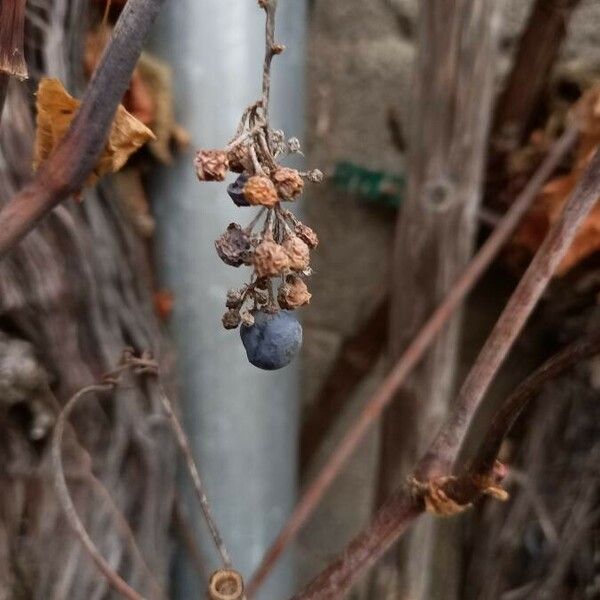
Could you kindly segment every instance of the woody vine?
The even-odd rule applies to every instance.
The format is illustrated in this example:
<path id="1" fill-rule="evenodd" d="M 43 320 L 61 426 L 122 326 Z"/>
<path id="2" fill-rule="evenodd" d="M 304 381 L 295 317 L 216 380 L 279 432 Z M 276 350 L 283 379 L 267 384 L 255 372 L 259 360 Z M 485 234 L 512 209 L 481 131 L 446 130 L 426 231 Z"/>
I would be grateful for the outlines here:
<path id="1" fill-rule="evenodd" d="M 311 297 L 306 281 L 311 274 L 310 251 L 318 246 L 318 237 L 312 229 L 301 222 L 283 203 L 297 201 L 304 189 L 305 181 L 320 182 L 324 175 L 318 170 L 303 172 L 281 165 L 279 160 L 288 155 L 300 153 L 302 149 L 297 138 L 286 139 L 284 132 L 272 129 L 269 119 L 271 68 L 273 57 L 282 53 L 286 48 L 275 41 L 275 17 L 277 0 L 259 0 L 258 4 L 266 12 L 266 47 L 263 71 L 262 97 L 244 111 L 233 139 L 225 149 L 199 150 L 194 161 L 199 181 L 223 181 L 230 170 L 238 176 L 226 189 L 230 198 L 239 208 L 260 207 L 258 214 L 245 227 L 233 222 L 215 242 L 216 252 L 226 264 L 233 267 L 248 266 L 252 268 L 250 280 L 240 288 L 228 290 L 222 324 L 227 329 L 239 329 L 251 365 L 272 371 L 286 366 L 299 351 L 302 341 L 302 328 L 292 311 L 309 303 Z"/>

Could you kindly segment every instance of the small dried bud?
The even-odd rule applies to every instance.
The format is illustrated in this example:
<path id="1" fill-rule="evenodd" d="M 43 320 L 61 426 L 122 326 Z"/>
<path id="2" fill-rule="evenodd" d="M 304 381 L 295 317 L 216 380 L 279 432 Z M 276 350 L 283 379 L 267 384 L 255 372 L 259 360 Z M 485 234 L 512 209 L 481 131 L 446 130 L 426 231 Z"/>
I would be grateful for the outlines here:
<path id="1" fill-rule="evenodd" d="M 270 0 L 258 0 L 258 4 L 260 8 L 265 9 L 268 7 L 269 1 Z"/>
<path id="2" fill-rule="evenodd" d="M 297 170 L 283 167 L 280 167 L 271 174 L 272 181 L 273 181 L 280 197 L 285 200 L 292 200 L 301 194 L 304 186 L 304 182 Z"/>
<path id="3" fill-rule="evenodd" d="M 314 183 L 321 183 L 323 180 L 324 176 L 322 172 L 318 169 L 313 169 L 306 174 L 308 180 Z"/>
<path id="4" fill-rule="evenodd" d="M 269 300 L 268 290 L 267 289 L 263 289 L 255 288 L 254 290 L 253 297 L 257 304 L 266 304 Z M 269 281 L 267 278 L 265 281 Z"/>
<path id="5" fill-rule="evenodd" d="M 286 278 L 286 282 L 278 288 L 278 302 L 281 308 L 286 309 L 293 309 L 308 304 L 310 301 L 311 295 L 305 283 L 300 277 L 294 275 L 290 275 Z"/>
<path id="6" fill-rule="evenodd" d="M 194 162 L 198 179 L 202 181 L 223 181 L 229 168 L 227 153 L 221 150 L 202 150 L 198 151 Z"/>
<path id="7" fill-rule="evenodd" d="M 265 236 L 265 238 L 256 248 L 254 252 L 253 261 L 256 272 L 259 277 L 272 277 L 280 274 L 289 267 L 289 259 L 288 255 L 282 246 L 276 243 L 271 236 Z"/>
<path id="8" fill-rule="evenodd" d="M 285 133 L 283 130 L 277 129 L 278 130 L 273 130 L 271 133 L 271 141 L 275 144 L 280 144 L 284 142 L 285 138 Z"/>
<path id="9" fill-rule="evenodd" d="M 256 175 L 249 178 L 244 187 L 244 194 L 249 203 L 253 205 L 261 205 L 269 207 L 273 207 L 279 201 L 277 191 L 272 181 L 266 177 L 258 175 Z"/>
<path id="10" fill-rule="evenodd" d="M 242 303 L 242 294 L 237 290 L 231 289 L 227 291 L 226 303 L 226 307 L 231 309 L 240 307 Z"/>
<path id="11" fill-rule="evenodd" d="M 292 270 L 303 271 L 308 268 L 310 260 L 310 250 L 307 244 L 298 237 L 296 236 L 290 236 L 283 242 L 282 246 L 289 258 L 289 265 Z"/>
<path id="12" fill-rule="evenodd" d="M 301 151 L 301 145 L 299 139 L 295 137 L 291 137 L 287 142 L 288 150 L 291 153 L 300 153 Z"/>
<path id="13" fill-rule="evenodd" d="M 280 43 L 276 43 L 271 46 L 271 50 L 274 55 L 279 55 L 283 53 L 286 49 L 286 46 Z"/>
<path id="14" fill-rule="evenodd" d="M 261 277 L 256 280 L 256 281 L 254 285 L 255 290 L 259 291 L 260 290 L 268 290 L 270 283 L 270 279 L 267 277 Z"/>
<path id="15" fill-rule="evenodd" d="M 317 247 L 319 243 L 318 235 L 311 228 L 307 226 L 302 223 L 298 222 L 295 226 L 295 232 L 297 236 L 309 246 L 309 248 L 313 249 Z"/>
<path id="16" fill-rule="evenodd" d="M 229 163 L 229 169 L 234 172 L 241 173 L 250 169 L 251 161 L 247 144 L 243 143 L 239 143 L 228 151 L 227 156 Z"/>
<path id="17" fill-rule="evenodd" d="M 226 232 L 215 241 L 215 247 L 220 258 L 228 265 L 238 267 L 248 260 L 251 250 L 250 241 L 247 234 L 238 223 L 231 223 Z"/>
<path id="18" fill-rule="evenodd" d="M 241 323 L 243 326 L 250 327 L 254 324 L 255 320 L 253 315 L 248 311 L 244 311 L 241 315 Z"/>
<path id="19" fill-rule="evenodd" d="M 226 312 L 225 312 L 222 318 L 222 323 L 225 329 L 234 329 L 238 327 L 241 321 L 241 317 L 239 311 L 236 309 L 230 309 Z"/>

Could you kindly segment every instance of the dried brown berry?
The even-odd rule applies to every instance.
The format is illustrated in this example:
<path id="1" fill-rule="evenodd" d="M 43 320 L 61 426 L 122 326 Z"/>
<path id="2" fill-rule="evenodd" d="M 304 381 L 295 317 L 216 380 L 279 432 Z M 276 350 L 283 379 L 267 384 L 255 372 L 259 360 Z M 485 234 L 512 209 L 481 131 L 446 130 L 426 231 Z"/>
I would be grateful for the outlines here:
<path id="1" fill-rule="evenodd" d="M 286 282 L 281 285 L 278 289 L 278 302 L 281 308 L 286 309 L 293 309 L 308 304 L 310 301 L 311 295 L 304 281 L 299 277 L 295 275 L 290 275 L 286 277 Z"/>
<path id="2" fill-rule="evenodd" d="M 289 258 L 289 264 L 290 268 L 298 271 L 302 271 L 308 268 L 310 260 L 310 250 L 307 244 L 298 237 L 293 235 L 287 238 L 286 238 L 282 245 Z"/>
<path id="3" fill-rule="evenodd" d="M 249 237 L 239 224 L 233 223 L 228 226 L 226 232 L 215 241 L 215 247 L 220 258 L 228 265 L 238 267 L 248 261 L 251 251 L 251 247 Z"/>
<path id="4" fill-rule="evenodd" d="M 251 163 L 248 147 L 246 143 L 239 143 L 228 151 L 227 156 L 229 163 L 229 169 L 234 172 L 241 173 L 250 169 Z"/>
<path id="5" fill-rule="evenodd" d="M 289 267 L 289 259 L 288 255 L 282 246 L 276 243 L 269 234 L 255 249 L 253 257 L 253 262 L 256 272 L 259 277 L 271 277 L 279 275 Z"/>
<path id="6" fill-rule="evenodd" d="M 242 294 L 237 290 L 231 289 L 227 291 L 226 304 L 226 308 L 239 308 L 242 303 Z"/>
<path id="7" fill-rule="evenodd" d="M 229 168 L 229 164 L 226 152 L 221 150 L 201 150 L 198 151 L 194 162 L 198 179 L 202 181 L 223 181 Z"/>
<path id="8" fill-rule="evenodd" d="M 225 329 L 234 329 L 238 327 L 241 321 L 240 312 L 236 309 L 230 309 L 226 312 L 225 312 L 222 318 L 222 323 Z"/>
<path id="9" fill-rule="evenodd" d="M 284 167 L 280 167 L 271 174 L 272 181 L 273 181 L 280 197 L 285 200 L 292 200 L 299 196 L 302 193 L 304 185 L 304 181 L 297 170 Z"/>
<path id="10" fill-rule="evenodd" d="M 273 207 L 279 201 L 277 191 L 272 181 L 266 177 L 260 175 L 256 175 L 249 178 L 244 187 L 244 194 L 248 202 L 253 205 L 261 205 L 269 207 Z"/>
<path id="11" fill-rule="evenodd" d="M 307 226 L 302 223 L 298 222 L 295 226 L 295 232 L 297 236 L 309 246 L 309 248 L 313 249 L 317 247 L 319 243 L 318 235 L 311 228 Z"/>

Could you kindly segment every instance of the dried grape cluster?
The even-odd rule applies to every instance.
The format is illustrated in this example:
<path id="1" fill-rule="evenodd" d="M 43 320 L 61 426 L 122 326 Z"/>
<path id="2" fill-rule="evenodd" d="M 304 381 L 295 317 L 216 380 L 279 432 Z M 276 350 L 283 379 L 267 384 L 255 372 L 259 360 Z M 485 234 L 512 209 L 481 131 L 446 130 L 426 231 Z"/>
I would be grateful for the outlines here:
<path id="1" fill-rule="evenodd" d="M 273 32 L 269 27 L 269 19 L 274 17 L 266 0 L 261 6 L 267 11 L 267 50 L 263 86 L 263 98 L 245 109 L 234 138 L 225 149 L 199 150 L 194 161 L 199 181 L 223 181 L 229 171 L 236 173 L 238 178 L 226 189 L 235 206 L 245 208 L 255 206 L 261 209 L 246 227 L 233 222 L 215 243 L 218 255 L 227 265 L 238 267 L 245 265 L 252 268 L 251 280 L 239 289 L 227 292 L 226 309 L 222 322 L 226 329 L 242 328 L 241 334 L 250 362 L 261 368 L 274 369 L 287 365 L 301 345 L 302 329 L 290 311 L 309 303 L 311 296 L 305 280 L 311 275 L 310 251 L 318 245 L 318 236 L 281 203 L 297 201 L 304 189 L 305 181 L 320 182 L 324 176 L 317 170 L 302 172 L 282 165 L 278 162 L 281 157 L 302 152 L 297 138 L 286 139 L 284 132 L 270 128 L 268 116 L 268 95 L 271 57 L 283 51 L 283 46 L 268 41 Z"/>

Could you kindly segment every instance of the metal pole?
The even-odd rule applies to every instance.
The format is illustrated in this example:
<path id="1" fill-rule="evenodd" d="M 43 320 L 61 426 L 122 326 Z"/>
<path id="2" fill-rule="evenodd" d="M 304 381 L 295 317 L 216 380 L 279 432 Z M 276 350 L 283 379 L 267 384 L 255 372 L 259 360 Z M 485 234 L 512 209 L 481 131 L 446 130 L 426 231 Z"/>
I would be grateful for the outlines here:
<path id="1" fill-rule="evenodd" d="M 248 578 L 294 505 L 297 484 L 298 362 L 277 373 L 262 372 L 248 364 L 237 332 L 224 331 L 220 324 L 226 289 L 239 286 L 249 275 L 244 269 L 232 269 L 219 261 L 212 242 L 232 221 L 247 223 L 255 209 L 237 209 L 226 194 L 224 184 L 198 184 L 189 154 L 179 157 L 175 165 L 157 172 L 149 186 L 157 222 L 157 255 L 163 284 L 170 288 L 176 297 L 171 323 L 177 347 L 185 425 L 191 437 L 213 507 L 236 567 Z M 154 33 L 153 51 L 173 66 L 177 118 L 191 133 L 194 147 L 215 148 L 224 146 L 233 134 L 243 108 L 260 97 L 264 36 L 264 14 L 253 0 L 178 0 L 168 3 Z M 301 138 L 303 133 L 304 75 L 306 0 L 281 0 L 278 12 L 277 39 L 289 49 L 274 63 L 272 97 L 273 125 Z M 289 555 L 259 595 L 263 600 L 287 598 L 295 587 L 293 559 Z M 178 561 L 175 571 L 177 598 L 192 598 L 201 596 L 200 584 L 190 567 Z M 194 529 L 211 568 L 218 566 L 205 533 L 197 525 L 199 512 L 194 510 Z M 191 497 L 186 495 L 187 505 L 193 508 Z"/>

